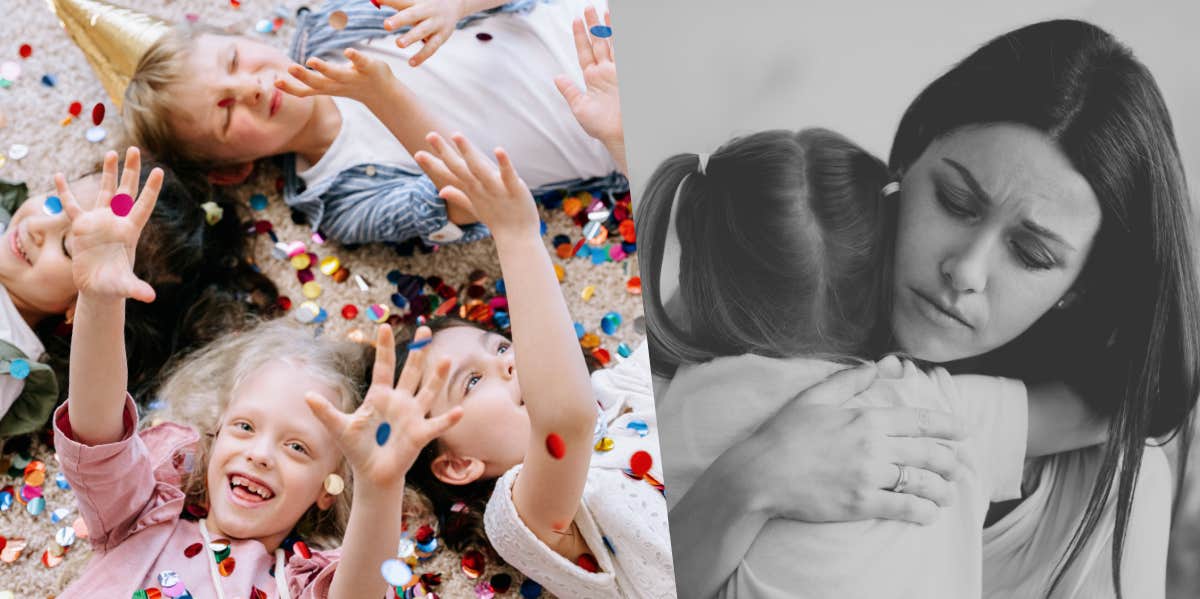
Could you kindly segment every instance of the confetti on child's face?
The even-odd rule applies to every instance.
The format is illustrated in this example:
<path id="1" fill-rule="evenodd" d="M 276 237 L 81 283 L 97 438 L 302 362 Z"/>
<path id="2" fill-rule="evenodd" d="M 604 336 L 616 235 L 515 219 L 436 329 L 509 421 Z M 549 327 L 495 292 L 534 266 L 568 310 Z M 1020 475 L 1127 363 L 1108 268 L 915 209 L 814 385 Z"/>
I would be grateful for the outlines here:
<path id="1" fill-rule="evenodd" d="M 182 138 L 206 158 L 231 163 L 245 162 L 290 151 L 288 143 L 296 139 L 308 124 L 315 104 L 312 98 L 301 98 L 285 94 L 274 86 L 275 80 L 291 78 L 286 69 L 294 63 L 279 49 L 246 37 L 206 34 L 198 37 L 184 64 L 185 79 L 166 92 L 176 98 L 172 113 L 180 115 L 172 124 Z"/>
<path id="2" fill-rule="evenodd" d="M 207 472 L 209 516 L 224 535 L 240 538 L 282 538 L 322 494 L 328 473 L 337 469 L 342 461 L 334 439 L 311 412 L 303 398 L 306 392 L 313 391 L 330 398 L 337 397 L 336 391 L 321 381 L 305 374 L 305 368 L 276 360 L 265 365 L 248 376 L 234 391 L 213 446 Z"/>
<path id="3" fill-rule="evenodd" d="M 71 261 L 68 241 L 69 221 L 63 212 L 61 200 L 55 196 L 31 197 L 15 211 L 9 225 L 0 235 L 0 285 L 4 286 L 18 308 L 41 317 L 65 312 L 72 303 L 77 294 L 71 270 Z M 71 182 L 70 186 L 78 202 L 86 209 L 93 205 L 98 192 L 99 176 L 92 176 Z"/>

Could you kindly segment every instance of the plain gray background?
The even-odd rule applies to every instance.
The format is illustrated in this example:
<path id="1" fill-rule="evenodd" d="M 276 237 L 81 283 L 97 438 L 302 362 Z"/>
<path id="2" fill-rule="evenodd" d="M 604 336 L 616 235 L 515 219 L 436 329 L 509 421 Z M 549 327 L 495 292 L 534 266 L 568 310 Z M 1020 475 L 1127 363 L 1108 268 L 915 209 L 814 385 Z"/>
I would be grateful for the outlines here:
<path id="1" fill-rule="evenodd" d="M 946 0 L 815 2 L 807 1 L 611 0 L 625 134 L 633 188 L 640 191 L 655 167 L 670 154 L 710 152 L 734 135 L 766 129 L 823 126 L 839 131 L 885 160 L 900 115 L 920 89 L 994 35 L 1041 20 L 1065 17 L 1085 19 L 1109 30 L 1129 46 L 1155 75 L 1170 108 L 1194 198 L 1200 183 L 1200 0 L 1175 0 L 1138 3 L 1125 0 L 1016 0 L 984 3 Z"/>
<path id="2" fill-rule="evenodd" d="M 822 126 L 841 132 L 885 160 L 897 123 L 907 105 L 924 86 L 992 37 L 1023 25 L 1052 18 L 1080 18 L 1104 27 L 1123 41 L 1154 74 L 1168 103 L 1194 201 L 1200 194 L 1200 0 L 1176 0 L 1141 3 L 1111 0 L 1018 0 L 984 3 L 943 0 L 833 2 L 742 0 L 720 2 L 669 0 L 610 0 L 626 142 L 635 203 L 648 178 L 660 161 L 676 153 L 711 152 L 732 136 L 765 129 Z M 1200 578 L 1200 445 L 1193 445 L 1189 480 L 1185 483 L 1180 516 L 1172 532 L 1169 597 L 1195 597 Z M 668 248 L 661 275 L 667 296 L 675 285 L 675 248 Z"/>

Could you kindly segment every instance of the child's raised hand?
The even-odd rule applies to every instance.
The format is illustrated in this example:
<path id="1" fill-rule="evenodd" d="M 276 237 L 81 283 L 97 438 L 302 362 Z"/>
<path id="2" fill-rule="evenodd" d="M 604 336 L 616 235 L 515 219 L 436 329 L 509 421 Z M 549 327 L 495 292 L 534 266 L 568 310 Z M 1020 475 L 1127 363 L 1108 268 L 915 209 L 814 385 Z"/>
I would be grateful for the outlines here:
<path id="1" fill-rule="evenodd" d="M 276 80 L 275 86 L 285 92 L 295 96 L 302 97 L 317 95 L 326 95 L 346 97 L 368 104 L 373 99 L 383 96 L 387 86 L 397 82 L 385 61 L 374 60 L 354 48 L 346 48 L 343 54 L 350 60 L 349 64 L 336 65 L 315 57 L 309 58 L 306 64 L 314 70 L 307 69 L 298 64 L 288 66 L 288 72 L 296 81 L 283 78 Z"/>
<path id="2" fill-rule="evenodd" d="M 584 20 L 575 19 L 572 26 L 579 63 L 583 73 L 586 86 L 586 92 L 580 90 L 567 75 L 560 75 L 555 78 L 555 84 L 567 102 L 577 120 L 589 135 L 607 144 L 624 142 L 618 88 L 617 73 L 611 39 L 590 36 L 589 29 L 600 24 L 596 8 L 588 6 L 585 10 L 586 30 Z M 611 29 L 611 16 L 606 13 L 605 22 Z"/>
<path id="3" fill-rule="evenodd" d="M 398 381 L 393 385 L 395 363 L 394 340 L 390 326 L 380 325 L 377 336 L 372 381 L 364 401 L 354 413 L 347 414 L 337 409 L 325 398 L 314 393 L 306 395 L 307 404 L 331 433 L 352 467 L 357 481 L 368 483 L 377 488 L 394 490 L 403 486 L 405 476 L 423 448 L 461 419 L 463 410 L 459 406 L 433 419 L 427 417 L 437 389 L 442 388 L 450 365 L 442 362 L 434 367 L 427 384 L 421 385 L 425 370 L 425 350 L 417 347 L 411 350 Z M 414 343 L 428 340 L 433 336 L 428 327 L 420 327 L 414 338 Z"/>
<path id="4" fill-rule="evenodd" d="M 75 198 L 62 174 L 56 174 L 55 183 L 65 212 L 72 224 L 66 243 L 72 257 L 72 270 L 74 282 L 80 293 L 98 297 L 131 298 L 144 302 L 154 301 L 155 293 L 151 286 L 134 275 L 133 268 L 138 240 L 154 208 L 163 180 L 163 171 L 157 168 L 151 172 L 139 197 L 138 192 L 141 166 L 139 150 L 135 146 L 127 149 L 124 172 L 117 183 L 117 153 L 112 151 L 106 153 L 98 198 L 85 210 Z M 137 201 L 127 205 L 136 196 Z"/>
<path id="5" fill-rule="evenodd" d="M 459 20 L 464 16 L 465 4 L 463 0 L 379 0 L 379 4 L 391 7 L 399 11 L 384 21 L 384 28 L 390 32 L 408 25 L 411 29 L 396 39 L 396 45 L 402 49 L 419 41 L 425 42 L 423 48 L 409 60 L 410 66 L 417 67 L 432 56 L 450 36 L 454 31 Z"/>
<path id="6" fill-rule="evenodd" d="M 540 220 L 530 190 L 518 175 L 507 153 L 501 148 L 496 148 L 494 152 L 499 168 L 493 164 L 461 134 L 452 135 L 453 147 L 437 133 L 431 133 L 425 138 L 438 155 L 420 150 L 414 157 L 434 181 L 452 181 L 441 189 L 440 196 L 451 204 L 469 205 L 497 239 L 510 235 L 530 235 L 540 237 Z"/>

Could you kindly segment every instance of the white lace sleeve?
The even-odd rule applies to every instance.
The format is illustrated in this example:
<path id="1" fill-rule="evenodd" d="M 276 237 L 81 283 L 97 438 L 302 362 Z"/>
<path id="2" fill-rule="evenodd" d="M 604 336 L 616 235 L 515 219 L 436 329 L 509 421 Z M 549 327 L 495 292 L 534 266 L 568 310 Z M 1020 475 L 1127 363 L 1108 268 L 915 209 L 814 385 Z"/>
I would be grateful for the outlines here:
<path id="1" fill-rule="evenodd" d="M 574 520 L 600 568 L 598 573 L 589 573 L 550 549 L 527 528 L 517 513 L 511 497 L 512 486 L 519 471 L 519 465 L 499 479 L 485 512 L 485 529 L 494 549 L 510 564 L 560 597 L 609 599 L 615 597 L 643 599 L 676 599 L 670 542 L 667 530 L 666 506 L 664 497 L 648 483 L 630 479 L 618 471 L 595 468 L 590 470 L 581 505 Z"/>

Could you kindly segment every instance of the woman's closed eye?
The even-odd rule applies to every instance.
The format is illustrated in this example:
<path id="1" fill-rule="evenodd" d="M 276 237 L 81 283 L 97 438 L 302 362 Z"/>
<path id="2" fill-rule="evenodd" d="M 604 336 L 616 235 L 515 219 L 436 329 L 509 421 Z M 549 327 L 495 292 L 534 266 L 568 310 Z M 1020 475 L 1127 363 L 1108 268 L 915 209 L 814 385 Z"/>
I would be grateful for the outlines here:
<path id="1" fill-rule="evenodd" d="M 973 198 L 969 194 L 962 190 L 939 186 L 935 194 L 939 205 L 952 217 L 969 220 L 977 218 L 980 214 Z"/>
<path id="2" fill-rule="evenodd" d="M 1009 244 L 1016 259 L 1026 268 L 1030 270 L 1048 270 L 1058 266 L 1059 262 L 1053 253 L 1038 241 L 1014 239 Z"/>

